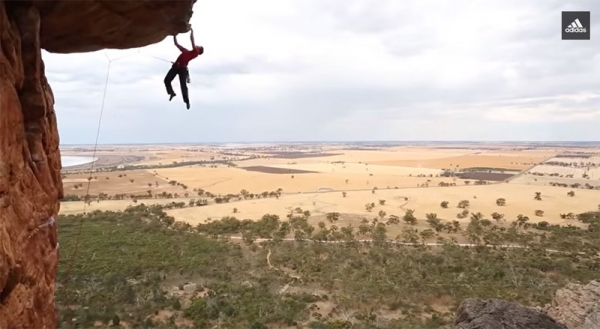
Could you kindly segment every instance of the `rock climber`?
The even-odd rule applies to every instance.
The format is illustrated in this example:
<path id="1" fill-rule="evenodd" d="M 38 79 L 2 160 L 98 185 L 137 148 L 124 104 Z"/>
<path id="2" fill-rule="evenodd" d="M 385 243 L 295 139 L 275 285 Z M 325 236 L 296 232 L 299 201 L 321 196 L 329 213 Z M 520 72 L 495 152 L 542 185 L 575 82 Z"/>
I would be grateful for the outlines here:
<path id="1" fill-rule="evenodd" d="M 188 62 L 202 54 L 204 50 L 202 46 L 197 46 L 195 45 L 193 29 L 189 28 L 191 32 L 190 37 L 192 47 L 191 51 L 181 46 L 177 41 L 176 35 L 173 36 L 175 45 L 181 52 L 166 75 L 164 81 L 167 91 L 170 96 L 169 100 L 171 101 L 176 95 L 171 84 L 176 75 L 179 77 L 180 85 L 183 99 L 186 104 L 188 111 L 190 108 L 190 103 L 189 101 L 187 84 L 190 80 L 188 68 Z"/>

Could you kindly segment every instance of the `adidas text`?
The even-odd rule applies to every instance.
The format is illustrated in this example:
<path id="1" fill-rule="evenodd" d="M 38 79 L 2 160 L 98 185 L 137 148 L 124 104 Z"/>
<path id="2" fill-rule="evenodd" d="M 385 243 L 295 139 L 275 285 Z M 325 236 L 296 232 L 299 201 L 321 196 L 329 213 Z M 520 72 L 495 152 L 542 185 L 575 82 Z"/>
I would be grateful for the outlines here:
<path id="1" fill-rule="evenodd" d="M 565 32 L 570 33 L 585 33 L 587 32 L 586 28 L 575 28 L 569 27 L 565 29 Z"/>

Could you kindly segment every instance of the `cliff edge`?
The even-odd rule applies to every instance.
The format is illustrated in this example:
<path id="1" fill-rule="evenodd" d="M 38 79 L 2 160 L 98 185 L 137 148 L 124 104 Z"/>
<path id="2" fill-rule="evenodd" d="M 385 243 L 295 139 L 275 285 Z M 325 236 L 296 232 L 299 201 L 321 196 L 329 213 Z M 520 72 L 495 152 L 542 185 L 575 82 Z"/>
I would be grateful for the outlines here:
<path id="1" fill-rule="evenodd" d="M 62 196 L 61 163 L 53 94 L 45 75 L 41 49 L 57 53 L 89 52 L 107 48 L 123 49 L 140 47 L 159 42 L 166 37 L 186 30 L 195 0 L 153 0 L 119 1 L 101 0 L 79 1 L 56 0 L 12 1 L 0 0 L 0 30 L 1 36 L 0 59 L 0 329 L 32 328 L 41 329 L 56 328 L 57 316 L 54 302 L 55 282 L 59 253 L 56 227 L 53 221 L 59 210 L 59 200 Z"/>

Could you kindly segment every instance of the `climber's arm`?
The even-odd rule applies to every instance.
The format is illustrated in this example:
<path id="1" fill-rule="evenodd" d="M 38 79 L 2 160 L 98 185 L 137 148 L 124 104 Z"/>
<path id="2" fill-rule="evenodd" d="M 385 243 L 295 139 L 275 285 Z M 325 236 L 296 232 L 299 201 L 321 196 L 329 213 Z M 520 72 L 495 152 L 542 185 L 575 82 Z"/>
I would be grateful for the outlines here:
<path id="1" fill-rule="evenodd" d="M 186 49 L 180 45 L 177 41 L 176 36 L 173 36 L 174 40 L 174 43 L 177 48 L 181 51 L 183 51 Z"/>
<path id="2" fill-rule="evenodd" d="M 192 48 L 196 48 L 195 47 L 194 32 L 193 29 L 190 29 L 191 33 L 190 34 L 190 38 L 192 46 Z"/>

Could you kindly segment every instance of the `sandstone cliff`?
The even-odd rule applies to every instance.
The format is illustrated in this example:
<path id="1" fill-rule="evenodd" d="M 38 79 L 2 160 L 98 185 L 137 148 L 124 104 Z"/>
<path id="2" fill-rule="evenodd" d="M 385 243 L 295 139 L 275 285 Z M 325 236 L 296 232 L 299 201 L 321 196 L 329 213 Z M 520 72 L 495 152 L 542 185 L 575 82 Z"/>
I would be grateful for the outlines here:
<path id="1" fill-rule="evenodd" d="M 139 47 L 158 42 L 171 35 L 184 31 L 189 21 L 194 0 L 154 0 L 120 1 L 99 0 L 81 1 L 51 0 L 15 1 L 0 0 L 0 194 L 0 329 L 30 328 L 55 328 L 57 316 L 54 303 L 55 278 L 59 254 L 56 227 L 49 220 L 57 215 L 62 192 L 60 151 L 53 95 L 45 77 L 41 49 L 61 53 L 84 52 L 108 48 L 121 49 Z"/>

